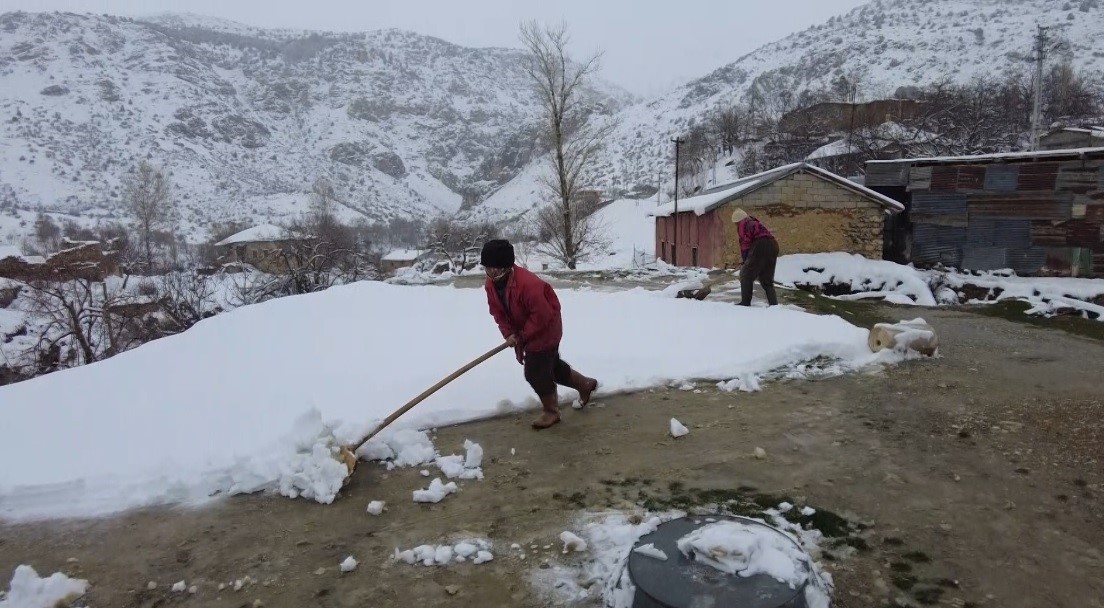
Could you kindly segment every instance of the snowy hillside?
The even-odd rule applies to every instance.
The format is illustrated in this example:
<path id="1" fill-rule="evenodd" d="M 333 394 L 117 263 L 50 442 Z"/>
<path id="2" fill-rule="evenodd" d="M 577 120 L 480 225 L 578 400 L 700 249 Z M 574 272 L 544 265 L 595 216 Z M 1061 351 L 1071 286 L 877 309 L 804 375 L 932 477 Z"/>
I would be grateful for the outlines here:
<path id="1" fill-rule="evenodd" d="M 893 95 L 899 86 L 924 85 L 945 79 L 963 84 L 979 76 L 1000 77 L 1009 72 L 1029 69 L 1036 24 L 1051 27 L 1050 34 L 1066 44 L 1052 56 L 1052 63 L 1068 57 L 1075 68 L 1104 74 L 1104 49 L 1098 33 L 1104 28 L 1104 1 L 1092 0 L 876 0 L 846 14 L 763 47 L 661 97 L 628 108 L 617 115 L 618 129 L 610 139 L 608 166 L 602 170 L 602 186 L 632 191 L 636 186 L 655 186 L 660 171 L 666 180 L 673 169 L 673 146 L 667 142 L 716 109 L 748 102 L 748 92 L 755 84 L 767 95 L 787 90 L 795 101 L 802 91 L 829 89 L 832 80 L 844 75 L 859 81 L 859 100 Z M 735 31 L 749 24 L 734 24 Z"/>
<path id="2" fill-rule="evenodd" d="M 458 210 L 463 203 L 475 203 L 513 177 L 535 153 L 531 127 L 536 110 L 518 63 L 522 54 L 516 50 L 464 48 L 438 39 L 396 30 L 351 34 L 262 30 L 215 19 L 168 15 L 148 22 L 98 15 L 6 13 L 0 16 L 0 206 L 75 212 L 85 217 L 114 217 L 120 213 L 119 182 L 125 171 L 142 158 L 172 170 L 186 231 L 202 239 L 199 228 L 214 220 L 243 219 L 258 223 L 305 209 L 310 182 L 326 175 L 336 184 L 347 218 L 382 219 Z M 592 97 L 610 112 L 629 98 L 626 93 L 602 83 Z"/>

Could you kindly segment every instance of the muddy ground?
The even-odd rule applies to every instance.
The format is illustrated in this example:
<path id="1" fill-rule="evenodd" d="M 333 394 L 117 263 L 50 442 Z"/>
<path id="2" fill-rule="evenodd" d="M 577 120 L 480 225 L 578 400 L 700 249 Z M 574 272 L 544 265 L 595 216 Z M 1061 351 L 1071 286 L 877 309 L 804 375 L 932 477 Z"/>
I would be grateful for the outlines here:
<path id="1" fill-rule="evenodd" d="M 861 532 L 828 542 L 838 607 L 881 607 L 897 605 L 1104 608 L 1104 466 L 1103 343 L 1058 331 L 962 311 L 922 310 L 940 334 L 942 358 L 916 361 L 871 374 L 765 384 L 761 393 L 726 394 L 703 382 L 699 393 L 672 389 L 602 399 L 584 411 L 566 410 L 563 423 L 543 433 L 531 431 L 527 414 L 437 430 L 436 442 L 441 452 L 459 451 L 465 437 L 484 445 L 486 481 L 465 481 L 460 492 L 431 507 L 412 503 L 409 492 L 426 484 L 416 469 L 391 471 L 362 462 L 349 489 L 331 506 L 267 496 L 234 497 L 200 509 L 153 509 L 104 520 L 0 526 L 0 574 L 28 562 L 42 574 L 61 571 L 94 583 L 84 602 L 95 607 L 210 606 L 372 606 L 551 606 L 558 600 L 529 584 L 531 574 L 545 562 L 578 561 L 560 554 L 558 536 L 582 510 L 662 508 L 734 499 L 736 504 L 791 499 L 862 525 Z M 498 548 L 494 562 L 430 568 L 389 561 L 393 548 L 441 542 L 462 534 L 490 537 Z M 861 324 L 881 318 L 913 318 L 916 309 L 849 304 L 840 314 Z M 675 441 L 665 434 L 671 416 L 677 416 L 693 432 Z M 522 560 L 506 549 L 511 543 L 549 545 Z M 256 581 L 239 591 L 217 590 L 218 584 L 248 576 Z M 390 508 L 381 518 L 364 513 L 369 500 L 386 500 Z M 354 573 L 340 574 L 337 564 L 350 553 L 362 562 Z M 198 587 L 195 595 L 171 593 L 168 586 L 180 579 Z M 766 459 L 753 458 L 756 446 L 766 449 Z M 818 299 L 813 308 L 834 307 Z"/>

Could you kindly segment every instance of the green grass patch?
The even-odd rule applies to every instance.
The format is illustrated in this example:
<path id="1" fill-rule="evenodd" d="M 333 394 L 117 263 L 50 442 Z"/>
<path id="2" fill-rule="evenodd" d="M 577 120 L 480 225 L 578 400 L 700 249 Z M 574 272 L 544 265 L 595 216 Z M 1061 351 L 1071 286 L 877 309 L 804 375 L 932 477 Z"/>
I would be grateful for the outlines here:
<path id="1" fill-rule="evenodd" d="M 956 307 L 960 310 L 977 314 L 1045 328 L 1061 330 L 1068 333 L 1097 340 L 1104 341 L 1104 321 L 1087 319 L 1075 316 L 1065 315 L 1048 318 L 1036 315 L 1029 315 L 1025 312 L 1032 307 L 1029 303 L 1018 300 L 1006 300 L 1001 302 L 965 307 Z"/>

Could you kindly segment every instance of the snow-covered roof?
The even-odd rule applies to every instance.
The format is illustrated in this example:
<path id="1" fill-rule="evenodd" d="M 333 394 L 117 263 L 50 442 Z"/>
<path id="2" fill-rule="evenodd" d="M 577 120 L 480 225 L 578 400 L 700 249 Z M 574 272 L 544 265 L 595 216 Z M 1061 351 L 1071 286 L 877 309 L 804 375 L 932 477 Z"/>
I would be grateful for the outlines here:
<path id="1" fill-rule="evenodd" d="M 867 161 L 867 165 L 876 164 L 917 164 L 986 163 L 1017 160 L 1039 160 L 1043 159 L 1058 160 L 1075 160 L 1090 157 L 1099 157 L 1104 158 L 1104 147 L 1095 147 L 1091 148 L 1077 148 L 1073 149 L 1002 153 L 965 156 L 953 156 Z"/>
<path id="2" fill-rule="evenodd" d="M 1077 127 L 1063 127 L 1065 128 L 1056 129 L 1048 133 L 1048 135 L 1053 135 L 1059 133 L 1071 133 L 1086 134 L 1094 138 L 1104 138 L 1104 127 L 1091 127 L 1087 128 Z"/>
<path id="3" fill-rule="evenodd" d="M 230 236 L 217 243 L 216 246 L 222 246 L 241 243 L 289 240 L 293 238 L 286 229 L 272 224 L 264 224 L 247 229 Z"/>
<path id="4" fill-rule="evenodd" d="M 806 172 L 815 175 L 865 197 L 893 212 L 903 211 L 904 207 L 901 203 L 827 170 L 802 162 L 798 162 L 746 177 L 731 183 L 716 187 L 696 196 L 681 200 L 678 204 L 679 213 L 692 211 L 699 216 L 792 174 Z M 660 217 L 674 215 L 674 202 L 657 207 L 650 215 Z"/>
<path id="5" fill-rule="evenodd" d="M 414 261 L 426 252 L 424 250 L 408 249 L 396 249 L 386 254 L 382 259 L 384 261 Z"/>

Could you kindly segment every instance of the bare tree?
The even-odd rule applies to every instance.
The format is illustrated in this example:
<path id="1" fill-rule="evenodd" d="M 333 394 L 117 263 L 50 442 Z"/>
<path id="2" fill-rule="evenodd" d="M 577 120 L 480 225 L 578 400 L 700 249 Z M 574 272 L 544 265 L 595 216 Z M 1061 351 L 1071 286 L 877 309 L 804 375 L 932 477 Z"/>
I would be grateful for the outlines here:
<path id="1" fill-rule="evenodd" d="M 596 207 L 584 203 L 576 205 L 573 213 L 578 214 L 571 223 L 564 223 L 558 209 L 554 206 L 547 206 L 537 210 L 531 220 L 529 231 L 537 236 L 536 252 L 561 261 L 570 259 L 582 261 L 608 244 L 607 227 L 595 216 Z M 575 248 L 571 251 L 566 250 L 568 242 Z M 576 265 L 568 264 L 568 268 L 574 269 Z M 569 234 L 564 234 L 563 230 L 570 230 Z"/>
<path id="2" fill-rule="evenodd" d="M 580 228 L 575 225 L 589 220 L 579 208 L 582 192 L 588 189 L 588 172 L 594 167 L 605 139 L 613 129 L 612 121 L 599 125 L 588 121 L 590 110 L 584 104 L 583 88 L 599 69 L 600 52 L 577 63 L 566 55 L 569 39 L 566 24 L 547 28 L 531 22 L 521 26 L 520 36 L 527 53 L 524 68 L 541 108 L 541 133 L 548 146 L 551 172 L 542 183 L 551 192 L 554 203 L 539 212 L 542 221 L 554 219 L 559 225 L 550 235 L 563 241 L 548 245 L 568 268 L 574 269 L 580 257 L 586 254 L 585 244 L 575 240 Z"/>
<path id="3" fill-rule="evenodd" d="M 488 240 L 499 237 L 497 227 L 489 223 L 474 225 L 465 224 L 443 217 L 438 217 L 429 224 L 426 234 L 426 248 L 433 253 L 432 257 L 436 262 L 447 261 L 452 272 L 458 273 L 471 268 L 478 264 L 482 244 Z"/>
<path id="4" fill-rule="evenodd" d="M 170 180 L 162 171 L 143 161 L 124 183 L 124 199 L 134 217 L 145 257 L 144 261 L 147 272 L 154 268 L 153 246 L 156 232 L 164 227 L 171 227 L 175 212 L 172 201 Z"/>

